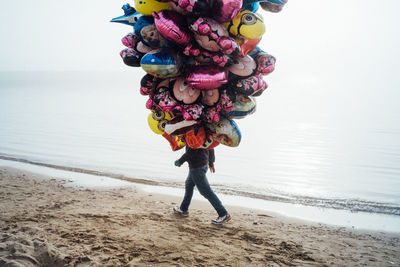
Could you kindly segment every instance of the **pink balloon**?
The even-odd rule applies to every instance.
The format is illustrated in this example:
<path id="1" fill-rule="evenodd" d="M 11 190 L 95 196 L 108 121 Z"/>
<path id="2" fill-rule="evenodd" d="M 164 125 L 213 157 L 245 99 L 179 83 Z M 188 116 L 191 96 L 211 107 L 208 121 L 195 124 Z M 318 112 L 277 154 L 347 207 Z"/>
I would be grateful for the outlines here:
<path id="1" fill-rule="evenodd" d="M 242 0 L 217 0 L 215 4 L 216 9 L 217 10 L 213 12 L 213 16 L 219 23 L 227 22 L 231 21 L 236 15 L 242 6 L 243 2 Z"/>
<path id="2" fill-rule="evenodd" d="M 193 72 L 192 72 L 187 76 L 186 81 L 194 88 L 202 90 L 211 90 L 216 89 L 223 85 L 227 83 L 227 76 L 226 72 L 223 68 L 214 66 L 200 66 L 195 68 Z"/>
<path id="3" fill-rule="evenodd" d="M 220 97 L 219 91 L 218 89 L 214 89 L 212 90 L 202 91 L 202 104 L 208 106 L 213 106 L 218 102 Z"/>
<path id="4" fill-rule="evenodd" d="M 272 56 L 265 52 L 259 52 L 255 57 L 254 59 L 256 60 L 258 68 L 257 69 L 257 73 L 264 75 L 267 75 L 274 71 L 275 67 L 275 63 L 276 61 L 275 57 Z"/>
<path id="5" fill-rule="evenodd" d="M 184 78 L 180 77 L 175 82 L 173 88 L 173 94 L 175 98 L 179 101 L 183 102 L 185 104 L 193 104 L 199 97 L 201 93 L 200 90 L 192 88 L 185 80 Z"/>
<path id="6" fill-rule="evenodd" d="M 214 52 L 220 51 L 228 55 L 236 55 L 240 53 L 240 48 L 236 41 L 229 37 L 229 34 L 225 27 L 213 19 L 200 17 L 194 22 L 190 26 L 190 30 L 195 33 L 194 38 L 199 45 L 205 49 L 209 51 Z"/>
<path id="7" fill-rule="evenodd" d="M 232 65 L 228 67 L 229 75 L 229 80 L 231 80 L 244 79 L 254 75 L 257 71 L 257 64 L 255 60 L 251 57 L 247 55 L 239 55 L 233 59 L 233 63 Z"/>
<path id="8" fill-rule="evenodd" d="M 284 6 L 288 1 L 289 0 L 283 0 L 281 1 L 285 3 L 284 4 L 280 4 L 269 2 L 260 2 L 260 6 L 266 11 L 268 11 L 276 13 L 281 11 Z"/>
<path id="9" fill-rule="evenodd" d="M 168 40 L 180 45 L 185 46 L 189 44 L 191 40 L 191 33 L 187 29 L 187 25 L 185 20 L 183 16 L 174 11 L 167 10 L 163 10 L 159 12 L 154 12 L 152 13 L 155 20 L 155 24 L 157 29 L 162 36 Z"/>
<path id="10" fill-rule="evenodd" d="M 189 45 L 185 47 L 183 53 L 187 56 L 191 56 L 198 64 L 202 65 L 214 63 L 220 67 L 224 67 L 227 65 L 233 64 L 231 58 L 227 55 L 226 55 L 221 52 L 212 52 L 208 51 L 196 44 L 189 44 Z"/>

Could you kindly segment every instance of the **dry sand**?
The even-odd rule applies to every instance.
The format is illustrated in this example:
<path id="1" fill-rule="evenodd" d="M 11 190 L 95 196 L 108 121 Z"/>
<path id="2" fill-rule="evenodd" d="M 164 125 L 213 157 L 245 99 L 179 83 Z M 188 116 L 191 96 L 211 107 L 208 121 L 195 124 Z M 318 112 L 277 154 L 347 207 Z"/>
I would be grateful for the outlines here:
<path id="1" fill-rule="evenodd" d="M 215 217 L 215 213 L 207 202 L 193 201 L 189 218 L 179 218 L 173 214 L 171 208 L 181 200 L 174 197 L 159 195 L 149 195 L 134 188 L 90 189 L 67 187 L 68 181 L 52 179 L 8 168 L 0 168 L 0 266 L 400 266 L 400 249 L 399 234 L 365 232 L 298 221 L 259 211 L 228 207 L 233 218 L 230 222 L 222 226 L 212 226 L 209 220 Z"/>

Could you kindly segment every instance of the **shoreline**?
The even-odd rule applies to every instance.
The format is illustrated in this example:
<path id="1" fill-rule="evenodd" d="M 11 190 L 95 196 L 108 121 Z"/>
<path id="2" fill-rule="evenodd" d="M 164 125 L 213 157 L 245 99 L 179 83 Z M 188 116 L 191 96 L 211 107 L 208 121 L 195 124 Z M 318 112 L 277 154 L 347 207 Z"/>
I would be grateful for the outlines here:
<path id="1" fill-rule="evenodd" d="M 400 233 L 400 216 L 375 213 L 360 212 L 356 212 L 340 209 L 326 208 L 274 201 L 231 194 L 227 194 L 214 188 L 222 201 L 231 206 L 238 206 L 251 209 L 257 209 L 262 211 L 273 212 L 282 216 L 306 221 L 312 223 L 320 223 L 335 226 L 361 230 Z M 176 185 L 172 187 L 163 183 L 144 179 L 128 177 L 121 175 L 77 168 L 73 168 L 45 163 L 38 163 L 33 161 L 3 156 L 0 156 L 0 166 L 6 166 L 22 170 L 47 176 L 51 175 L 59 178 L 72 177 L 75 185 L 91 188 L 101 187 L 130 186 L 138 185 L 144 190 L 150 193 L 161 194 L 166 194 L 177 197 L 181 197 L 184 193 L 183 188 Z M 194 199 L 205 201 L 202 197 L 195 194 Z"/>
<path id="2" fill-rule="evenodd" d="M 60 179 L 5 167 L 0 167 L 0 226 L 2 230 L 0 248 L 0 263 L 19 263 L 25 266 L 45 265 L 50 266 L 147 266 L 151 265 L 166 266 L 224 266 L 228 265 L 239 266 L 349 266 L 365 265 L 396 266 L 400 264 L 400 234 L 360 231 L 308 222 L 281 216 L 274 213 L 231 206 L 227 206 L 232 216 L 232 220 L 223 226 L 212 226 L 209 221 L 217 215 L 208 202 L 194 200 L 191 206 L 189 218 L 177 218 L 170 209 L 180 201 L 179 197 L 152 193 L 140 190 L 138 186 L 113 186 L 91 189 L 74 185 L 68 177 Z"/>

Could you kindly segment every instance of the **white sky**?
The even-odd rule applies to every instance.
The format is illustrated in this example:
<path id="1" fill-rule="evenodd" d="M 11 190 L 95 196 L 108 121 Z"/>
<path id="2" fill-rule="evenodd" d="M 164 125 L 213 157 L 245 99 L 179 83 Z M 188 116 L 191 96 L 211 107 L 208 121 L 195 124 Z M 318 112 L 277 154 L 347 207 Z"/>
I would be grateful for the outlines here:
<path id="1" fill-rule="evenodd" d="M 274 55 L 278 59 L 276 71 L 267 79 L 276 94 L 282 94 L 282 99 L 290 95 L 293 105 L 298 97 L 308 98 L 313 105 L 317 105 L 312 110 L 322 109 L 326 104 L 347 106 L 345 114 L 355 112 L 359 118 L 365 118 L 365 124 L 369 123 L 369 116 L 375 116 L 385 107 L 385 111 L 378 120 L 391 113 L 400 122 L 400 107 L 395 100 L 400 98 L 400 39 L 399 20 L 400 0 L 387 0 L 380 2 L 373 0 L 339 0 L 333 1 L 311 0 L 290 0 L 282 12 L 276 14 L 260 10 L 266 25 L 266 32 L 260 45 L 265 50 Z M 0 25 L 1 46 L 0 53 L 0 71 L 62 71 L 101 70 L 128 71 L 139 78 L 144 74 L 124 65 L 118 53 L 124 48 L 120 41 L 123 36 L 133 30 L 128 26 L 109 22 L 110 19 L 122 14 L 121 6 L 128 0 L 101 1 L 87 0 L 37 0 L 39 1 L 21 0 L 5 2 L 0 10 L 2 21 Z M 372 100 L 375 106 L 369 106 Z"/>
<path id="2" fill-rule="evenodd" d="M 329 72 L 339 73 L 345 70 L 346 75 L 373 75 L 377 72 L 381 75 L 396 75 L 395 71 L 399 69 L 400 41 L 398 11 L 400 7 L 400 1 L 396 0 L 377 1 L 373 0 L 330 1 L 312 0 L 291 0 L 281 13 L 273 14 L 261 10 L 267 29 L 261 46 L 278 58 L 281 67 L 302 72 Z M 123 69 L 118 53 L 123 47 L 119 40 L 123 35 L 131 30 L 129 26 L 109 23 L 111 18 L 122 14 L 121 6 L 128 1 L 58 0 L 41 0 L 35 1 L 27 0 L 9 1 L 2 4 L 0 11 L 2 22 L 0 26 L 1 45 L 0 56 L 0 70 L 118 70 Z"/>
<path id="3" fill-rule="evenodd" d="M 334 1 L 312 0 L 290 0 L 282 12 L 275 14 L 260 10 L 266 25 L 266 31 L 260 46 L 278 59 L 276 71 L 266 79 L 271 85 L 272 93 L 280 95 L 283 100 L 290 97 L 292 102 L 286 105 L 295 106 L 297 98 L 309 99 L 310 113 L 323 108 L 326 104 L 335 105 L 333 110 L 341 110 L 335 106 L 346 106 L 343 117 L 354 112 L 357 116 L 357 122 L 365 118 L 365 124 L 370 123 L 371 116 L 375 116 L 377 121 L 382 121 L 389 114 L 400 123 L 400 106 L 397 101 L 400 97 L 400 21 L 398 13 L 400 6 L 400 0 L 338 0 Z M 119 52 L 124 48 L 120 41 L 123 36 L 133 30 L 128 26 L 109 22 L 110 19 L 122 14 L 121 6 L 128 0 L 101 1 L 87 0 L 26 0 L 12 1 L 8 0 L 0 9 L 1 22 L 0 27 L 1 48 L 0 53 L 0 71 L 69 71 L 102 70 L 127 71 L 139 79 L 144 73 L 125 66 L 119 56 Z"/>

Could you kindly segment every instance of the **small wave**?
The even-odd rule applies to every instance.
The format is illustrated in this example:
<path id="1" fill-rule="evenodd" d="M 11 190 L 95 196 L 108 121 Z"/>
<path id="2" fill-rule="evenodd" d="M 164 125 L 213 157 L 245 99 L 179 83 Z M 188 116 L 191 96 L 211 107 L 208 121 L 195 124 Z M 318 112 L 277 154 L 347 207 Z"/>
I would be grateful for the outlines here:
<path id="1" fill-rule="evenodd" d="M 74 172 L 94 175 L 99 176 L 109 177 L 113 178 L 127 181 L 135 183 L 150 185 L 160 185 L 160 183 L 155 181 L 144 179 L 129 177 L 128 177 L 124 175 L 112 173 L 86 169 L 66 166 L 52 164 L 37 162 L 25 159 L 23 159 L 0 155 L 0 159 L 14 161 L 24 163 L 56 169 L 61 170 Z"/>
<path id="2" fill-rule="evenodd" d="M 382 203 L 356 199 L 330 198 L 321 198 L 305 196 L 290 195 L 262 194 L 231 188 L 227 185 L 216 185 L 213 187 L 216 192 L 232 195 L 285 203 L 296 204 L 307 206 L 312 206 L 322 208 L 327 208 L 343 210 L 347 210 L 353 212 L 362 212 L 384 214 L 400 216 L 400 206 L 389 203 Z M 0 155 L 0 159 L 13 161 L 51 168 L 62 170 L 114 178 L 135 183 L 170 187 L 183 188 L 185 183 L 167 182 L 162 182 L 151 180 L 125 176 L 125 175 L 73 167 L 37 162 L 25 159 L 18 158 Z"/>
<path id="3" fill-rule="evenodd" d="M 347 210 L 353 212 L 361 212 L 376 213 L 400 216 L 400 207 L 397 205 L 389 203 L 383 203 L 354 199 L 330 198 L 320 198 L 304 196 L 297 196 L 293 195 L 281 196 L 260 194 L 243 191 L 232 189 L 219 189 L 218 191 L 229 194 L 272 201 L 282 202 L 287 203 L 294 204 L 298 204 L 308 206 L 312 206 L 322 208 L 330 208 L 343 210 Z"/>

